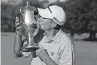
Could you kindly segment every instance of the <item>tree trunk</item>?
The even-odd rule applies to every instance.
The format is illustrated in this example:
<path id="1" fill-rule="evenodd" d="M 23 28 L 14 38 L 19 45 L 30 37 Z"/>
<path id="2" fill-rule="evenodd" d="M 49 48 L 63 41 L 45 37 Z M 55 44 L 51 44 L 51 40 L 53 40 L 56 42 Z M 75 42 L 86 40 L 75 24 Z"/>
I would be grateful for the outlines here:
<path id="1" fill-rule="evenodd" d="M 96 33 L 94 32 L 90 32 L 89 40 L 90 39 L 96 39 Z"/>

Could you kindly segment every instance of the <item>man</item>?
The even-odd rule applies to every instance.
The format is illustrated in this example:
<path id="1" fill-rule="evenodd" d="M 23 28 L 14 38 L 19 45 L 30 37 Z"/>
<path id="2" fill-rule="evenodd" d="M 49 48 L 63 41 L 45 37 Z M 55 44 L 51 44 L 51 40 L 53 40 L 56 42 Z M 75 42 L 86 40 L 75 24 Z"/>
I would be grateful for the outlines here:
<path id="1" fill-rule="evenodd" d="M 68 36 L 61 30 L 61 26 L 66 22 L 66 15 L 64 11 L 61 7 L 54 5 L 50 6 L 49 8 L 43 9 L 38 8 L 38 11 L 40 16 L 39 20 L 40 26 L 41 29 L 45 31 L 44 37 L 42 39 L 39 43 L 40 49 L 39 48 L 36 52 L 37 57 L 32 59 L 31 65 L 72 65 L 72 42 Z"/>
<path id="2" fill-rule="evenodd" d="M 36 56 L 38 57 L 32 58 L 32 60 L 31 65 L 72 65 L 73 63 L 71 62 L 73 62 L 72 58 L 73 60 L 72 53 L 72 49 L 73 51 L 72 46 L 72 41 L 70 39 L 61 29 L 63 25 L 66 21 L 66 15 L 64 11 L 61 7 L 56 5 L 53 5 L 47 8 L 43 9 L 38 8 L 38 10 L 40 17 L 38 21 L 39 23 L 40 28 L 43 30 L 44 30 L 45 34 L 44 32 L 44 37 L 42 39 L 39 43 L 39 48 L 40 49 L 36 50 Z M 25 57 L 25 54 L 24 55 Z"/>

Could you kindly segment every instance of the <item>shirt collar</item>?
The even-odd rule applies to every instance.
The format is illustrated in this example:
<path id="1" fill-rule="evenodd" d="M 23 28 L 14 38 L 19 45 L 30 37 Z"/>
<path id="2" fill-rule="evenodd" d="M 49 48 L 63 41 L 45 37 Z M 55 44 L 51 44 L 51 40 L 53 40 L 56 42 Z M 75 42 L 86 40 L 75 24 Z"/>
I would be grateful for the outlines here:
<path id="1" fill-rule="evenodd" d="M 60 29 L 52 40 L 57 43 L 61 41 L 60 40 L 62 36 L 63 31 L 61 30 Z"/>
<path id="2" fill-rule="evenodd" d="M 50 41 L 53 42 L 53 41 L 57 43 L 61 41 L 60 40 L 62 36 L 63 31 L 61 30 L 60 30 L 56 33 L 55 37 Z M 44 33 L 44 37 L 46 34 L 47 33 Z"/>

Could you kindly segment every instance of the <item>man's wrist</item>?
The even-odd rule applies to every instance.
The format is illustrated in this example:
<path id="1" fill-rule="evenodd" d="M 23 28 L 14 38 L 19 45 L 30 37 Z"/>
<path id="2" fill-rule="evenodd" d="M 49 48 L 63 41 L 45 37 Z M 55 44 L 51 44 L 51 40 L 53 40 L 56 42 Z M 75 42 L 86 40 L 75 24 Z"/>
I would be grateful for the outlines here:
<path id="1" fill-rule="evenodd" d="M 49 65 L 57 65 L 51 58 L 47 58 L 45 61 L 46 64 Z"/>
<path id="2" fill-rule="evenodd" d="M 16 31 L 16 34 L 20 36 L 21 34 L 22 36 L 22 32 L 18 31 Z"/>
<path id="3" fill-rule="evenodd" d="M 16 32 L 16 36 L 21 37 L 22 35 L 23 34 L 17 33 Z"/>

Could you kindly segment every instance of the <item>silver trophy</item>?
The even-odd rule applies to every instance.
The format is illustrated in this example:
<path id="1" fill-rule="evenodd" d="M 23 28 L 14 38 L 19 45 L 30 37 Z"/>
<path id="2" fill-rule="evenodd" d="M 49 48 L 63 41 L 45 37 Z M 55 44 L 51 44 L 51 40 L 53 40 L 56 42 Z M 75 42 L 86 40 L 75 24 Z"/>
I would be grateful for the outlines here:
<path id="1" fill-rule="evenodd" d="M 35 20 L 34 12 L 36 11 L 36 8 L 30 5 L 28 1 L 25 7 L 21 7 L 20 10 L 21 15 L 22 13 L 22 17 L 24 21 L 23 24 L 25 24 L 28 30 L 27 33 L 28 31 L 28 46 L 25 48 L 28 49 L 35 48 L 34 41 L 33 37 L 37 34 L 39 29 L 36 21 Z"/>

